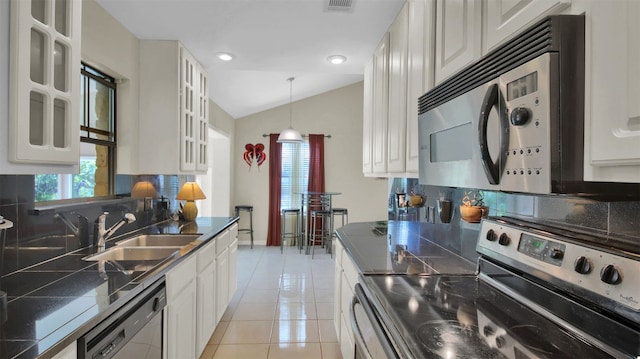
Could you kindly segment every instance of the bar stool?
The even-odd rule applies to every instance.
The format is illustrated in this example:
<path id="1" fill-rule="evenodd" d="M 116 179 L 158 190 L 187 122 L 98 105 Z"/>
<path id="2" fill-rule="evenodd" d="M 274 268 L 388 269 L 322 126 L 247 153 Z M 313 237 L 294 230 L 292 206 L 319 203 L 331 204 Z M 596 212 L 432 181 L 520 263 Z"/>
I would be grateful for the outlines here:
<path id="1" fill-rule="evenodd" d="M 335 216 L 340 216 L 341 222 L 341 227 L 342 227 L 346 224 L 348 224 L 348 209 L 344 208 L 332 208 L 332 219 L 331 240 L 332 242 L 334 237 L 338 237 L 335 231 Z M 331 241 L 328 248 L 331 254 L 332 254 L 332 243 Z"/>
<path id="2" fill-rule="evenodd" d="M 341 226 L 343 226 L 348 223 L 348 209 L 344 208 L 332 208 L 332 215 L 334 216 L 334 220 L 335 220 L 335 216 L 340 216 L 341 218 Z"/>
<path id="3" fill-rule="evenodd" d="M 252 218 L 253 206 L 249 205 L 238 205 L 236 206 L 235 207 L 235 215 L 236 217 L 240 217 L 240 212 L 248 212 L 249 214 L 249 228 L 238 228 L 238 232 L 250 233 L 250 245 L 252 250 L 253 248 L 254 243 L 253 230 L 253 222 Z"/>
<path id="4" fill-rule="evenodd" d="M 312 227 L 311 214 L 315 211 L 329 211 L 330 215 L 331 207 L 331 196 L 320 193 L 315 193 L 313 194 L 308 194 L 306 198 L 306 203 L 303 203 L 303 208 L 306 208 L 306 213 L 303 213 L 303 235 L 306 239 L 305 247 L 305 253 L 308 254 L 310 253 L 308 245 L 312 237 Z M 308 230 L 308 233 L 304 233 L 304 232 Z"/>
<path id="5" fill-rule="evenodd" d="M 319 239 L 321 247 L 326 245 L 325 238 L 326 238 L 330 244 L 331 239 L 332 217 L 332 212 L 329 210 L 312 210 L 310 218 L 311 222 L 310 239 L 312 247 L 312 260 L 314 256 L 318 233 L 320 237 Z M 320 223 L 318 228 L 318 222 Z"/>
<path id="6" fill-rule="evenodd" d="M 292 244 L 295 243 L 298 247 L 300 253 L 302 249 L 301 233 L 300 216 L 300 209 L 281 209 L 281 255 L 283 252 L 284 241 L 288 238 L 292 239 Z M 287 232 L 287 225 L 286 221 L 287 217 L 294 218 L 295 220 L 294 224 L 294 228 L 292 232 Z M 291 227 L 291 225 L 288 226 Z"/>

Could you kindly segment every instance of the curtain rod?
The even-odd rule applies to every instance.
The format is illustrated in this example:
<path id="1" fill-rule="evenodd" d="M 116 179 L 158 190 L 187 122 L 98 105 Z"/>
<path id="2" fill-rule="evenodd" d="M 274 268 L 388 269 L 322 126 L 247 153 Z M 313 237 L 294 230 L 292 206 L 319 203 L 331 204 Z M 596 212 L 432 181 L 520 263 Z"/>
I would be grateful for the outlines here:
<path id="1" fill-rule="evenodd" d="M 332 138 L 332 137 L 329 133 L 328 135 L 324 135 L 325 138 Z M 268 137 L 271 135 L 267 134 L 262 134 L 262 137 Z M 309 135 L 303 134 L 300 136 L 305 137 L 309 137 Z"/>

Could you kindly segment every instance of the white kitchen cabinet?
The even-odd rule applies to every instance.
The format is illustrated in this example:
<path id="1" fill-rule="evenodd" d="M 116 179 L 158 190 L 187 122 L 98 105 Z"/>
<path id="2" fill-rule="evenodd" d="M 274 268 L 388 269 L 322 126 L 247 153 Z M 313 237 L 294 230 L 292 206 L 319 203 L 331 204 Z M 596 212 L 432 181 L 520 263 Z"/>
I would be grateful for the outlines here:
<path id="1" fill-rule="evenodd" d="M 222 252 L 217 255 L 216 260 L 216 306 L 217 304 L 216 312 L 217 320 L 220 321 L 228 305 L 229 293 L 229 253 L 229 249 L 225 248 Z"/>
<path id="2" fill-rule="evenodd" d="M 230 234 L 228 229 L 216 237 L 216 311 L 217 321 L 220 321 L 229 303 L 229 254 Z"/>
<path id="3" fill-rule="evenodd" d="M 18 163 L 31 163 L 75 165 L 79 164 L 79 154 L 80 132 L 79 124 L 81 92 L 80 85 L 80 66 L 81 12 L 82 0 L 28 1 L 12 0 L 11 5 L 10 74 L 9 84 L 10 88 L 9 160 Z"/>
<path id="4" fill-rule="evenodd" d="M 229 274 L 228 299 L 228 303 L 230 303 L 237 290 L 238 264 L 238 249 L 237 224 L 229 229 L 230 242 L 229 247 Z"/>
<path id="5" fill-rule="evenodd" d="M 196 287 L 197 295 L 197 309 L 196 330 L 197 334 L 196 345 L 196 354 L 201 355 L 205 348 L 218 323 L 216 313 L 216 265 L 215 261 L 216 255 L 216 251 L 215 240 L 211 240 L 204 245 L 204 247 L 198 250 L 196 259 L 197 263 Z"/>
<path id="6" fill-rule="evenodd" d="M 418 98 L 434 86 L 434 72 L 433 68 L 434 60 L 435 0 L 408 0 L 408 66 L 407 87 L 408 91 L 407 100 L 406 148 L 405 169 L 407 177 L 417 178 L 419 170 L 418 103 Z"/>
<path id="7" fill-rule="evenodd" d="M 70 344 L 65 348 L 52 357 L 52 359 L 77 359 L 77 342 L 74 341 L 74 342 Z"/>
<path id="8" fill-rule="evenodd" d="M 387 174 L 387 141 L 388 107 L 389 89 L 388 85 L 389 51 L 389 35 L 387 32 L 374 52 L 373 59 L 373 79 L 372 134 L 372 149 L 371 147 L 373 174 Z"/>
<path id="9" fill-rule="evenodd" d="M 585 179 L 591 181 L 639 183 L 640 179 L 640 28 L 638 21 L 640 14 L 640 2 L 632 1 L 600 2 L 594 1 L 588 3 L 586 23 L 586 50 L 585 139 Z"/>
<path id="10" fill-rule="evenodd" d="M 395 173 L 402 174 L 405 170 L 407 110 L 407 89 L 408 23 L 408 3 L 405 3 L 392 24 L 389 29 L 389 79 L 387 141 L 387 172 L 391 174 Z"/>
<path id="11" fill-rule="evenodd" d="M 556 13 L 567 7 L 571 4 L 571 0 L 538 0 L 534 1 L 526 0 L 492 0 L 484 2 L 483 17 L 483 54 L 492 50 L 502 43 L 521 31 L 528 25 L 533 23 L 539 20 L 547 14 Z"/>
<path id="12" fill-rule="evenodd" d="M 224 231 L 208 241 L 200 247 L 196 247 L 195 252 L 166 274 L 167 298 L 166 318 L 167 334 L 165 338 L 167 358 L 198 358 L 203 352 L 209 340 L 226 309 L 231 297 L 237 288 L 237 269 L 234 274 L 235 278 L 231 278 L 230 272 L 230 252 L 234 252 L 234 259 L 237 263 L 237 223 L 230 228 Z M 234 241 L 230 242 L 232 232 Z M 232 293 L 229 288 L 234 288 Z"/>
<path id="13" fill-rule="evenodd" d="M 368 176 L 373 174 L 372 150 L 373 142 L 373 113 L 374 109 L 373 86 L 374 58 L 372 57 L 366 64 L 364 69 L 363 96 L 363 153 L 362 170 L 364 175 Z"/>
<path id="14" fill-rule="evenodd" d="M 208 80 L 206 72 L 202 66 L 198 64 L 198 89 L 197 94 L 198 98 L 197 121 L 196 121 L 198 128 L 196 132 L 197 136 L 196 148 L 197 152 L 195 158 L 197 172 L 207 173 L 208 167 L 208 159 L 207 155 L 208 139 L 208 113 L 209 109 L 208 90 Z"/>
<path id="15" fill-rule="evenodd" d="M 334 328 L 336 332 L 338 338 L 340 338 L 341 332 L 341 287 L 342 271 L 341 260 L 343 253 L 343 248 L 340 241 L 335 241 L 334 254 L 335 252 L 334 259 L 334 308 L 333 313 L 334 319 Z"/>
<path id="16" fill-rule="evenodd" d="M 179 264 L 169 272 L 166 275 L 167 305 L 165 310 L 167 331 L 163 341 L 166 343 L 166 358 L 197 358 L 196 351 L 196 337 L 197 296 L 196 273 L 197 265 L 196 256 L 191 256 Z"/>
<path id="17" fill-rule="evenodd" d="M 491 0 L 487 1 L 475 0 L 438 0 L 436 7 L 436 31 L 435 80 L 436 84 L 441 83 L 487 53 L 494 49 L 546 15 L 557 13 L 570 6 L 572 0 Z"/>
<path id="18" fill-rule="evenodd" d="M 389 177 L 418 177 L 418 140 L 417 105 L 418 97 L 433 86 L 433 63 L 435 0 L 409 0 L 401 9 L 370 61 L 365 68 L 363 122 L 363 172 L 366 176 Z"/>
<path id="19" fill-rule="evenodd" d="M 436 16 L 435 80 L 436 84 L 440 83 L 477 59 L 481 56 L 481 0 L 438 0 L 436 6 Z"/>
<path id="20" fill-rule="evenodd" d="M 140 91 L 139 110 L 138 167 L 136 172 L 141 173 L 170 174 L 189 174 L 205 172 L 208 167 L 206 155 L 208 118 L 207 77 L 202 68 L 185 47 L 177 41 L 143 40 L 140 44 Z"/>
<path id="21" fill-rule="evenodd" d="M 350 323 L 350 307 L 351 301 L 354 295 L 355 286 L 359 281 L 359 271 L 339 241 L 336 241 L 335 271 L 334 274 L 336 279 L 334 297 L 334 324 L 339 342 L 342 355 L 343 358 L 354 358 L 355 351 L 354 336 Z"/>

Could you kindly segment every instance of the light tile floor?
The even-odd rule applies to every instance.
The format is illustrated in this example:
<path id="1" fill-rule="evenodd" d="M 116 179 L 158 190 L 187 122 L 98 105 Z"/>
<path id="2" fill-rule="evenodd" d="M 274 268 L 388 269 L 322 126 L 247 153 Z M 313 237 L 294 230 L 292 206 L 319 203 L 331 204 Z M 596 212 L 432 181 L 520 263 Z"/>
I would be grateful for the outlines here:
<path id="1" fill-rule="evenodd" d="M 329 255 L 317 250 L 313 261 L 310 255 L 300 254 L 295 247 L 286 247 L 283 255 L 278 247 L 254 246 L 253 250 L 249 246 L 240 246 L 238 253 L 238 289 L 229 306 L 200 359 L 252 358 L 257 359 L 303 358 L 308 359 L 342 359 L 333 323 L 334 261 Z"/>

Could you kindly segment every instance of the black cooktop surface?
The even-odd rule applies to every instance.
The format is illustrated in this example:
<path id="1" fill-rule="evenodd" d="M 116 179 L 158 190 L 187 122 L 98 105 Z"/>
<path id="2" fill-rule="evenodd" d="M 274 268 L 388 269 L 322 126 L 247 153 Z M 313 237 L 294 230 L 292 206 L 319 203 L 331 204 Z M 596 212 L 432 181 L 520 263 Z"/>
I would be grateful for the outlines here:
<path id="1" fill-rule="evenodd" d="M 472 275 L 438 275 L 430 276 L 372 275 L 363 277 L 367 287 L 378 303 L 373 303 L 385 322 L 391 321 L 396 332 L 393 339 L 403 341 L 411 357 L 426 358 L 607 358 L 611 356 L 564 329 Z"/>

